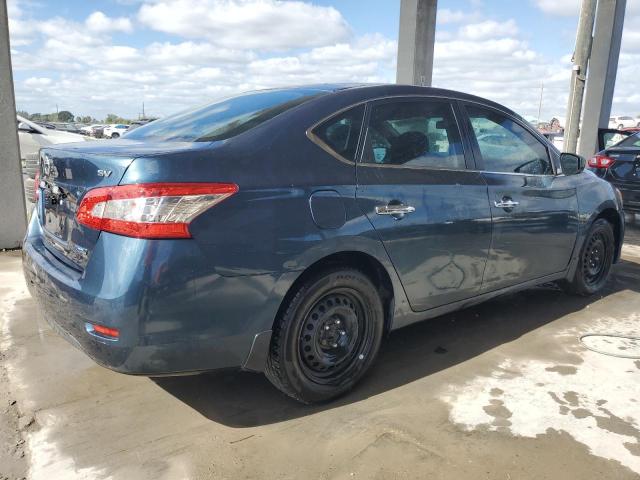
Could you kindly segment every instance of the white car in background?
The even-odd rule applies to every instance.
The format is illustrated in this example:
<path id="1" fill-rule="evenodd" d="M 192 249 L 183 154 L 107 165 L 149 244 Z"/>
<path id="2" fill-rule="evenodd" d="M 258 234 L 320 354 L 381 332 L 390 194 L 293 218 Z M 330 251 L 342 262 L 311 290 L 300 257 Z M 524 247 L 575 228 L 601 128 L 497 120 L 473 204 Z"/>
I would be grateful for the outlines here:
<path id="1" fill-rule="evenodd" d="M 106 126 L 102 124 L 93 124 L 91 125 L 85 126 L 80 129 L 88 135 L 95 136 L 95 131 L 98 129 L 102 129 Z"/>
<path id="2" fill-rule="evenodd" d="M 18 133 L 21 159 L 23 167 L 23 173 L 26 177 L 24 182 L 26 198 L 31 201 L 34 190 L 34 181 L 37 170 L 39 166 L 39 151 L 41 147 L 56 144 L 90 141 L 90 137 L 74 133 L 43 127 L 20 116 L 17 116 Z"/>
<path id="3" fill-rule="evenodd" d="M 638 121 L 630 116 L 614 116 L 609 119 L 609 128 L 614 129 L 620 129 L 625 128 L 634 127 L 638 126 Z"/>
<path id="4" fill-rule="evenodd" d="M 124 134 L 129 129 L 129 125 L 121 124 L 110 124 L 104 128 L 103 132 L 103 136 L 107 138 L 118 138 Z"/>

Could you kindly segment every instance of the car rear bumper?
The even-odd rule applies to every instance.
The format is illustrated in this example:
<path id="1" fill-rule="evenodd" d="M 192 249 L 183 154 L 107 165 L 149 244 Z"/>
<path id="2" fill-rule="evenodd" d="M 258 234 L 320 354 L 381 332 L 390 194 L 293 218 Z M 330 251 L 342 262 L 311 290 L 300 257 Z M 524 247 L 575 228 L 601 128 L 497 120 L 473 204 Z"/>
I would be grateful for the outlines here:
<path id="1" fill-rule="evenodd" d="M 196 241 L 149 241 L 102 233 L 86 269 L 82 272 L 72 269 L 58 259 L 43 245 L 39 222 L 34 213 L 23 247 L 23 270 L 30 291 L 40 307 L 40 312 L 54 330 L 101 365 L 122 373 L 154 376 L 241 367 L 246 363 L 257 334 L 270 330 L 280 301 L 272 295 L 277 276 L 273 274 L 242 276 L 223 276 L 206 267 L 206 259 L 200 256 Z M 96 324 L 120 330 L 116 340 L 93 334 L 88 326 Z"/>

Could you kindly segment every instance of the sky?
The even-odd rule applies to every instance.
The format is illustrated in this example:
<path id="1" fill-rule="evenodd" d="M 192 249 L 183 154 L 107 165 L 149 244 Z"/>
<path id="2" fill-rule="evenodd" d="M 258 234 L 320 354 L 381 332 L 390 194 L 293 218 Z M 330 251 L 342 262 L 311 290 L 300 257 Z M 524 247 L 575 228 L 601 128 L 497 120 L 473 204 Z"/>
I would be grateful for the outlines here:
<path id="1" fill-rule="evenodd" d="M 161 116 L 247 90 L 323 82 L 395 82 L 400 0 L 315 0 L 310 2 L 277 0 L 8 0 L 10 37 L 17 109 L 48 114 L 58 109 L 101 118 L 110 113 L 137 119 L 144 103 L 146 116 Z M 483 96 L 508 106 L 523 115 L 537 117 L 542 92 L 541 121 L 565 114 L 580 0 L 439 0 L 438 5 L 433 85 Z M 612 114 L 640 116 L 640 0 L 627 0 L 627 11 Z"/>

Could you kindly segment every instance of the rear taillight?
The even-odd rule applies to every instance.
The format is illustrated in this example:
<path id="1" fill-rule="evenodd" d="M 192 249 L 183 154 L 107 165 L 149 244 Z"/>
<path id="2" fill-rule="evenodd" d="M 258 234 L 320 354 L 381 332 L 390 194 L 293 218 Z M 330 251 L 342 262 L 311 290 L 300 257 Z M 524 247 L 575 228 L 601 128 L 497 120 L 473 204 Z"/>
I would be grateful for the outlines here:
<path id="1" fill-rule="evenodd" d="M 103 187 L 89 190 L 83 198 L 76 214 L 78 222 L 93 229 L 139 238 L 190 238 L 189 223 L 201 213 L 237 192 L 239 187 L 235 184 L 219 183 L 154 183 Z"/>
<path id="2" fill-rule="evenodd" d="M 588 165 L 593 168 L 604 169 L 609 168 L 615 161 L 614 159 L 605 155 L 597 154 L 588 160 Z"/>

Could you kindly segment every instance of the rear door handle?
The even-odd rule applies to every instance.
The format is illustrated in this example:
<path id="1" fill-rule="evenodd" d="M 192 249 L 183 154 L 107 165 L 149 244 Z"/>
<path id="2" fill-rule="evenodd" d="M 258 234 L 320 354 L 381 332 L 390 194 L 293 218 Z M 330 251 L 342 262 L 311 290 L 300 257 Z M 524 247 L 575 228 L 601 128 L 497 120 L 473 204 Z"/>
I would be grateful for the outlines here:
<path id="1" fill-rule="evenodd" d="M 398 204 L 388 204 L 390 205 L 378 206 L 375 207 L 375 212 L 379 215 L 387 215 L 402 216 L 406 214 L 415 212 L 415 207 L 406 205 Z"/>
<path id="2" fill-rule="evenodd" d="M 513 200 L 507 197 L 505 197 L 500 201 L 494 201 L 494 203 L 495 207 L 500 208 L 510 209 L 515 207 L 519 205 L 519 202 Z"/>

